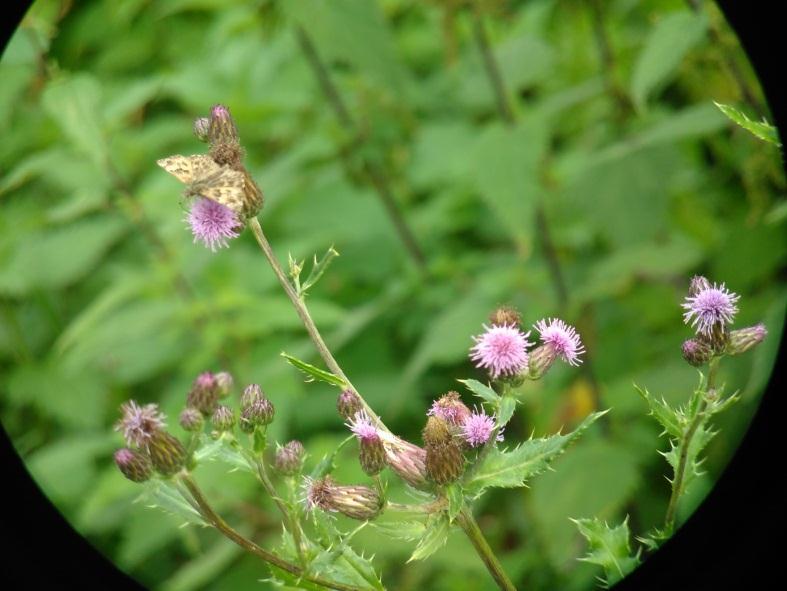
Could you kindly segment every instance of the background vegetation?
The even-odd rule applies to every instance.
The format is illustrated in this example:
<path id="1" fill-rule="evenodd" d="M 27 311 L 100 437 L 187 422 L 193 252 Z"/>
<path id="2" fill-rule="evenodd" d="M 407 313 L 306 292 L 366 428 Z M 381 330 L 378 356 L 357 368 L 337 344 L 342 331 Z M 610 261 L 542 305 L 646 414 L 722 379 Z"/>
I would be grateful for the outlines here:
<path id="1" fill-rule="evenodd" d="M 506 429 L 509 441 L 569 428 L 594 408 L 613 408 L 606 419 L 525 491 L 497 491 L 486 496 L 478 520 L 513 578 L 529 590 L 593 588 L 596 568 L 578 561 L 586 546 L 568 517 L 624 518 L 636 534 L 662 522 L 668 497 L 667 464 L 655 450 L 666 448 L 632 381 L 675 404 L 687 398 L 698 376 L 680 357 L 680 343 L 692 333 L 682 323 L 679 305 L 691 274 L 701 272 L 742 295 L 738 327 L 763 319 L 772 332 L 760 349 L 722 365 L 721 381 L 742 392 L 742 401 L 718 419 L 722 432 L 710 444 L 706 475 L 695 483 L 683 517 L 707 494 L 743 435 L 771 371 L 783 321 L 785 289 L 777 274 L 785 258 L 785 181 L 778 149 L 733 126 L 711 101 L 735 104 L 755 119 L 766 113 L 756 79 L 719 11 L 710 2 L 573 0 L 487 1 L 472 8 L 457 0 L 222 1 L 218 0 L 37 1 L 10 43 L 0 64 L 0 388 L 0 417 L 37 482 L 74 525 L 119 566 L 153 589 L 264 589 L 265 566 L 213 532 L 197 530 L 132 502 L 139 490 L 112 465 L 111 454 L 121 441 L 111 428 L 123 399 L 159 402 L 174 424 L 192 379 L 200 370 L 231 370 L 239 383 L 259 382 L 276 405 L 275 438 L 301 438 L 315 462 L 345 436 L 329 386 L 308 383 L 278 355 L 282 350 L 317 361 L 296 317 L 248 233 L 217 254 L 191 243 L 175 181 L 154 165 L 159 157 L 203 150 L 191 134 L 191 121 L 218 101 L 232 108 L 248 152 L 247 159 L 267 198 L 261 220 L 280 257 L 310 258 L 333 244 L 341 254 L 310 297 L 310 308 L 343 367 L 390 426 L 418 443 L 427 405 L 460 377 L 481 376 L 466 360 L 471 339 L 496 303 L 514 303 L 529 322 L 557 313 L 580 328 L 589 353 L 581 371 L 560 367 L 526 389 L 524 408 Z M 375 554 L 389 589 L 491 588 L 492 582 L 466 540 L 457 534 L 431 560 L 402 567 L 410 546 L 365 530 L 356 539 Z M 267 545 L 277 543 L 278 522 L 252 477 L 201 466 L 196 477 L 233 524 Z M 503 82 L 505 103 L 494 93 L 478 41 L 485 35 Z M 350 447 L 337 475 L 344 481 L 365 482 Z M 381 195 L 392 198 L 415 243 L 405 244 Z M 327 98 L 316 74 L 318 59 L 346 111 Z"/>

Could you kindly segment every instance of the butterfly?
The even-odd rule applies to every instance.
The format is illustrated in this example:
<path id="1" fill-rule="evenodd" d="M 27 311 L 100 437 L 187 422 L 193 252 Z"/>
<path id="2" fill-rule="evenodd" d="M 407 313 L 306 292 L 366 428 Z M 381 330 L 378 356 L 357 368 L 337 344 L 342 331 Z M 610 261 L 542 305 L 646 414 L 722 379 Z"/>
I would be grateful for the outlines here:
<path id="1" fill-rule="evenodd" d="M 163 159 L 157 160 L 157 164 L 187 186 L 184 194 L 188 197 L 201 196 L 212 200 L 230 209 L 239 217 L 243 216 L 245 204 L 245 181 L 246 177 L 244 173 L 216 163 L 213 159 L 206 155 L 194 155 L 190 156 L 174 155 Z"/>

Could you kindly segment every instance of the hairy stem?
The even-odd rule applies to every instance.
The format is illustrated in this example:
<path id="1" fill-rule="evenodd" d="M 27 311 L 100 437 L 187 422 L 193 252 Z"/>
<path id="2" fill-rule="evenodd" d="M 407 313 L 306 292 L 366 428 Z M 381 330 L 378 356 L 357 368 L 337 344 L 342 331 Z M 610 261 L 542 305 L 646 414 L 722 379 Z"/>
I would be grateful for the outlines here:
<path id="1" fill-rule="evenodd" d="M 719 357 L 713 357 L 710 362 L 705 388 L 693 419 L 686 430 L 681 441 L 681 451 L 677 468 L 675 472 L 671 494 L 665 519 L 665 525 L 668 532 L 672 532 L 674 528 L 678 503 L 683 491 L 688 458 L 688 452 L 694 435 L 705 417 L 704 412 L 707 403 L 704 394 L 715 388 L 715 379 L 719 361 Z"/>
<path id="2" fill-rule="evenodd" d="M 457 521 L 469 539 L 497 584 L 502 591 L 516 591 L 516 588 L 503 570 L 501 565 L 495 555 L 482 533 L 469 508 L 464 506 L 457 517 Z"/>
<path id="3" fill-rule="evenodd" d="M 259 479 L 268 494 L 277 506 L 289 528 L 291 532 L 301 566 L 306 566 L 306 559 L 304 551 L 303 537 L 300 524 L 294 517 L 289 509 L 278 495 L 276 490 L 267 473 L 263 458 L 260 453 L 256 459 L 257 470 Z"/>
<path id="4" fill-rule="evenodd" d="M 360 591 L 361 588 L 328 580 L 321 577 L 307 574 L 304 569 L 264 549 L 245 537 L 230 526 L 216 513 L 207 501 L 199 487 L 189 474 L 181 474 L 179 477 L 188 490 L 203 517 L 214 527 L 229 539 L 248 552 L 277 567 L 301 578 L 321 586 L 339 591 Z"/>
<path id="5" fill-rule="evenodd" d="M 425 271 L 426 259 L 413 233 L 407 223 L 390 189 L 383 171 L 370 162 L 364 162 L 364 171 L 375 190 L 396 230 L 398 236 L 410 256 L 421 271 Z M 295 31 L 300 46 L 323 92 L 341 125 L 349 135 L 355 134 L 356 125 L 349 113 L 348 109 L 321 58 L 313 42 L 303 27 L 298 26 Z"/>

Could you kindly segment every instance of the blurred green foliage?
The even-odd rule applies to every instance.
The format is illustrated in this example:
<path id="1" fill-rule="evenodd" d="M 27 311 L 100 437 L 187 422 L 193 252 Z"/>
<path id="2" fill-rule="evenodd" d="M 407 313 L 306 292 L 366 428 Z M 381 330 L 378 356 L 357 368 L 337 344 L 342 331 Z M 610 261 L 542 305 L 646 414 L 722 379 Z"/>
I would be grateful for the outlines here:
<path id="1" fill-rule="evenodd" d="M 121 476 L 110 459 L 121 438 L 110 431 L 120 401 L 158 401 L 174 424 L 192 378 L 202 370 L 230 369 L 239 383 L 260 382 L 278 409 L 272 433 L 277 440 L 302 439 L 314 464 L 346 435 L 333 409 L 335 392 L 327 384 L 309 384 L 278 355 L 282 350 L 318 363 L 296 316 L 248 234 L 216 254 L 192 243 L 178 199 L 179 186 L 154 164 L 159 157 L 203 151 L 191 134 L 191 121 L 219 101 L 233 109 L 251 169 L 267 196 L 261 220 L 281 260 L 322 254 L 332 243 L 341 254 L 309 296 L 309 306 L 342 366 L 389 425 L 417 443 L 428 403 L 464 377 L 483 377 L 468 364 L 467 351 L 492 307 L 503 302 L 518 306 L 528 323 L 556 313 L 578 326 L 589 352 L 581 371 L 561 366 L 529 387 L 506 433 L 509 443 L 575 426 L 590 410 L 611 407 L 609 415 L 528 489 L 494 491 L 482 500 L 478 520 L 513 579 L 529 590 L 593 588 L 596 569 L 577 560 L 587 547 L 568 517 L 595 517 L 618 524 L 626 514 L 635 535 L 662 523 L 669 493 L 666 462 L 655 450 L 667 448 L 632 381 L 675 404 L 687 399 L 698 377 L 680 358 L 680 343 L 689 336 L 678 308 L 690 275 L 699 271 L 742 295 L 737 327 L 763 320 L 772 332 L 753 354 L 725 361 L 719 378 L 743 400 L 718 421 L 723 430 L 710 444 L 706 475 L 695 482 L 683 516 L 699 503 L 736 449 L 770 375 L 783 321 L 785 287 L 777 275 L 785 260 L 785 183 L 779 149 L 734 126 L 713 104 L 714 99 L 760 119 L 728 68 L 731 58 L 754 97 L 762 96 L 736 40 L 714 5 L 705 2 L 699 15 L 679 0 L 481 1 L 479 11 L 518 123 L 504 125 L 473 32 L 474 11 L 457 0 L 168 1 L 37 1 L 10 42 L 0 64 L 0 372 L 2 421 L 38 483 L 75 526 L 119 566 L 152 588 L 170 591 L 263 589 L 268 570 L 215 532 L 190 527 L 132 502 L 140 490 Z M 389 589 L 491 589 L 491 581 L 466 539 L 457 533 L 430 560 L 401 567 L 413 547 L 366 527 L 354 545 L 374 553 Z M 243 532 L 268 545 L 277 543 L 279 520 L 250 475 L 206 464 L 196 475 L 216 507 Z M 418 272 L 362 167 L 379 169 L 427 260 L 427 274 Z M 299 24 L 307 32 L 353 119 L 353 130 L 340 123 L 294 33 Z M 534 232 L 537 209 L 542 208 L 569 296 L 561 307 L 543 243 Z M 366 481 L 348 445 L 337 476 L 348 483 Z"/>

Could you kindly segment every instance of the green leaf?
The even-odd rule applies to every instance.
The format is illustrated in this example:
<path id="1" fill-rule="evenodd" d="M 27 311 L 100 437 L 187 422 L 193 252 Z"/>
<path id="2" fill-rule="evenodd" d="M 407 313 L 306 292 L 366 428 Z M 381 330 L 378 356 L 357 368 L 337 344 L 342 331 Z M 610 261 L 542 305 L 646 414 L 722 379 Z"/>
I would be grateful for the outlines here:
<path id="1" fill-rule="evenodd" d="M 477 498 L 487 487 L 503 487 L 508 488 L 524 486 L 527 480 L 541 472 L 591 425 L 608 411 L 593 412 L 573 431 L 565 435 L 554 435 L 550 437 L 528 440 L 511 450 L 502 451 L 494 446 L 471 474 L 470 480 L 465 484 L 465 492 Z"/>
<path id="2" fill-rule="evenodd" d="M 205 461 L 218 461 L 226 463 L 232 466 L 233 470 L 241 470 L 255 474 L 257 473 L 257 467 L 252 459 L 244 451 L 238 442 L 229 433 L 223 433 L 218 439 L 214 440 L 206 438 L 202 439 L 205 443 L 198 448 L 194 453 L 194 459 L 197 463 Z"/>
<path id="3" fill-rule="evenodd" d="M 335 458 L 344 446 L 355 438 L 355 435 L 350 435 L 341 442 L 331 454 L 327 454 L 315 467 L 309 476 L 314 479 L 321 478 L 333 472 L 336 468 Z"/>
<path id="4" fill-rule="evenodd" d="M 468 379 L 466 380 L 456 380 L 458 381 L 466 386 L 472 393 L 495 406 L 496 407 L 500 404 L 501 398 L 492 388 L 473 379 Z"/>
<path id="5" fill-rule="evenodd" d="M 280 354 L 292 365 L 310 377 L 305 381 L 310 382 L 315 380 L 319 380 L 343 389 L 347 386 L 344 380 L 334 374 L 316 367 L 283 352 Z"/>
<path id="6" fill-rule="evenodd" d="M 631 95 L 636 105 L 640 108 L 644 107 L 649 96 L 665 85 L 681 63 L 686 54 L 703 39 L 706 27 L 706 18 L 689 11 L 682 10 L 670 14 L 659 21 L 648 37 L 643 48 L 635 63 L 631 82 Z"/>
<path id="7" fill-rule="evenodd" d="M 649 414 L 655 418 L 660 423 L 664 429 L 664 433 L 676 438 L 680 438 L 683 434 L 684 422 L 681 414 L 671 408 L 663 398 L 659 401 L 646 390 L 634 384 L 636 390 L 649 406 L 650 410 Z"/>
<path id="8" fill-rule="evenodd" d="M 426 531 L 426 523 L 422 521 L 395 521 L 383 522 L 378 520 L 370 523 L 372 527 L 380 532 L 383 536 L 400 540 L 411 541 L 420 540 L 424 535 Z"/>
<path id="9" fill-rule="evenodd" d="M 426 525 L 426 530 L 409 559 L 408 563 L 415 560 L 422 560 L 432 555 L 446 543 L 450 529 L 450 524 L 447 512 L 441 512 L 439 513 L 430 515 Z"/>
<path id="10" fill-rule="evenodd" d="M 720 103 L 714 101 L 714 103 L 722 113 L 735 123 L 748 131 L 760 139 L 780 147 L 781 143 L 779 140 L 777 128 L 764 120 L 761 122 L 752 121 L 741 111 L 732 106 Z"/>
<path id="11" fill-rule="evenodd" d="M 187 523 L 207 526 L 208 524 L 196 510 L 184 499 L 176 485 L 171 481 L 163 480 L 156 478 L 143 483 L 144 491 L 136 500 L 151 508 L 155 507 L 182 519 Z"/>
<path id="12" fill-rule="evenodd" d="M 606 522 L 601 522 L 598 518 L 588 519 L 571 519 L 577 526 L 580 532 L 588 541 L 589 547 L 587 556 L 578 559 L 604 567 L 605 576 L 603 580 L 604 586 L 608 587 L 619 581 L 636 568 L 639 563 L 639 552 L 632 555 L 629 542 L 629 530 L 627 522 L 628 517 L 618 527 L 609 527 Z"/>
<path id="13" fill-rule="evenodd" d="M 464 497 L 461 483 L 455 482 L 445 487 L 445 495 L 448 502 L 447 512 L 449 521 L 452 523 L 461 510 L 464 504 Z"/>
<path id="14" fill-rule="evenodd" d="M 315 254 L 313 264 L 309 275 L 298 291 L 298 295 L 305 295 L 310 288 L 317 282 L 335 257 L 339 256 L 339 253 L 331 246 L 319 262 Z"/>
<path id="15" fill-rule="evenodd" d="M 500 401 L 499 408 L 497 412 L 497 422 L 499 427 L 501 428 L 509 422 L 513 415 L 518 404 L 518 400 L 512 396 L 503 396 Z"/>

